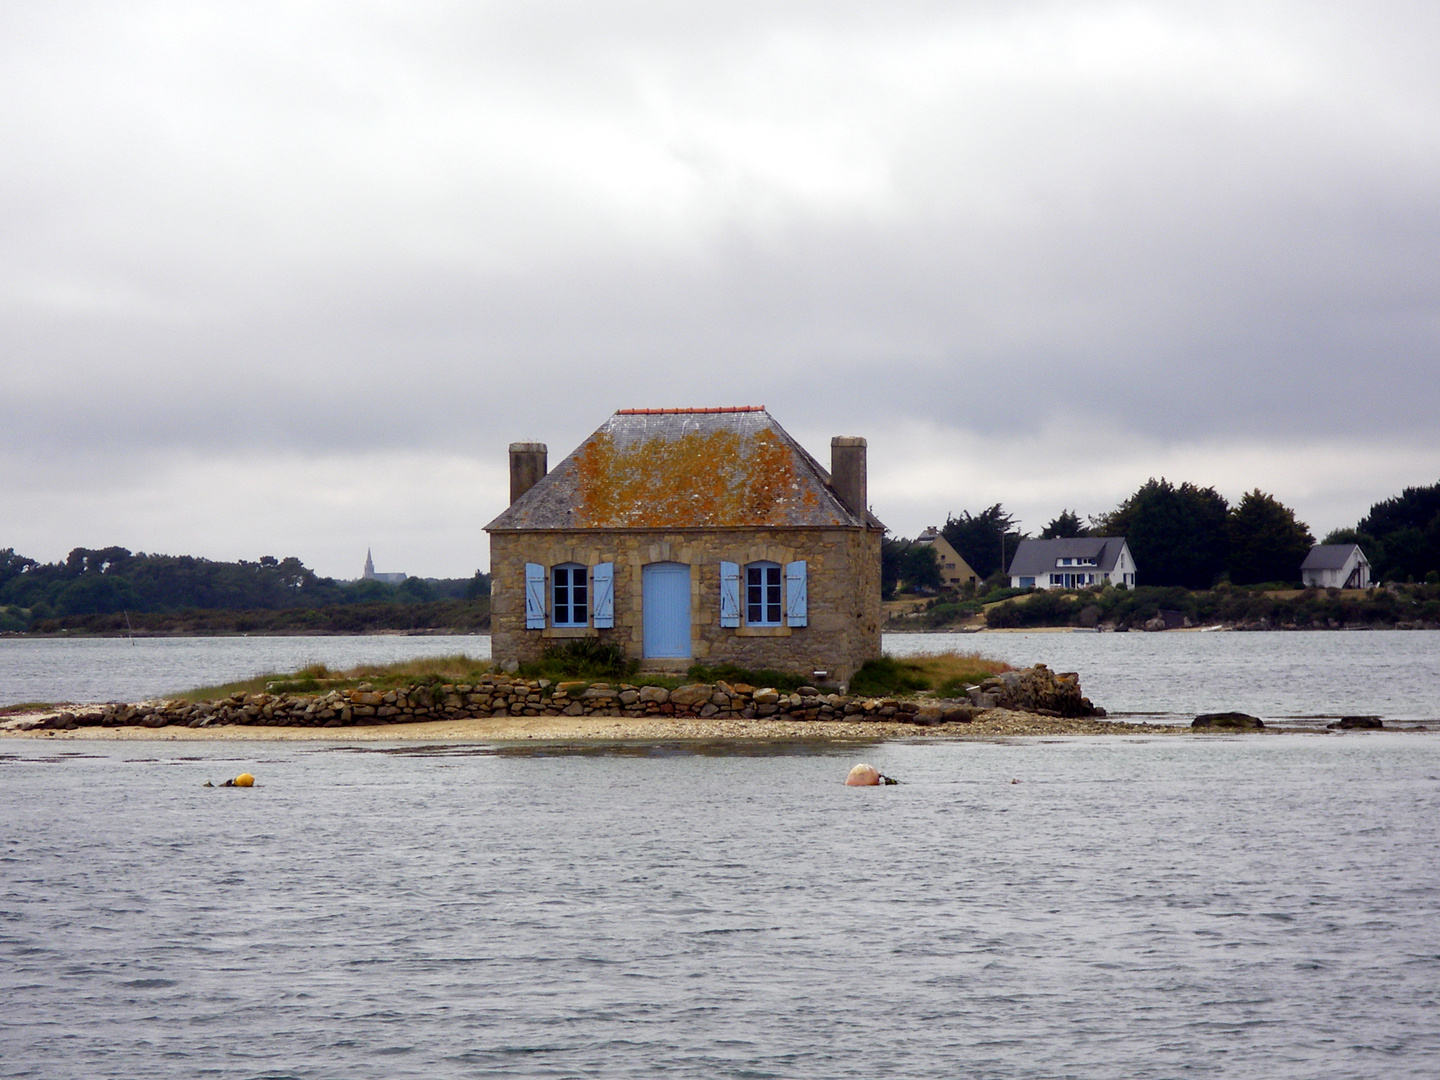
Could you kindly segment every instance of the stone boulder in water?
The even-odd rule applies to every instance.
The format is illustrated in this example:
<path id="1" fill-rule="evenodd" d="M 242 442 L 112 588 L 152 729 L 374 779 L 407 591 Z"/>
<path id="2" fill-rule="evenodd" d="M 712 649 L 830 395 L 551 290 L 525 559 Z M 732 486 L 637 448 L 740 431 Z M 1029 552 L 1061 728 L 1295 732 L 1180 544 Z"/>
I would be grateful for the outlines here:
<path id="1" fill-rule="evenodd" d="M 1384 728 L 1384 724 L 1378 716 L 1342 716 L 1338 722 L 1333 722 L 1327 725 L 1327 729 L 1350 730 L 1378 730 Z"/>
<path id="2" fill-rule="evenodd" d="M 1264 728 L 1263 721 L 1256 717 L 1245 713 L 1232 711 L 1202 714 L 1198 715 L 1191 724 L 1192 728 L 1207 728 L 1231 730 L 1251 730 Z"/>

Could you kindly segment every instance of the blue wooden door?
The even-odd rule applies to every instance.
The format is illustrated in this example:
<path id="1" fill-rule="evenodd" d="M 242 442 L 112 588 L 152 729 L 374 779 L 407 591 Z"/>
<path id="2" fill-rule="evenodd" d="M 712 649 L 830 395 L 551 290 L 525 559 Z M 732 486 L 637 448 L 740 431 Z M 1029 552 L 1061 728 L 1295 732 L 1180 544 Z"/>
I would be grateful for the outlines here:
<path id="1" fill-rule="evenodd" d="M 644 656 L 648 658 L 687 658 L 691 657 L 690 586 L 690 566 L 678 563 L 655 563 L 642 567 L 642 597 Z"/>

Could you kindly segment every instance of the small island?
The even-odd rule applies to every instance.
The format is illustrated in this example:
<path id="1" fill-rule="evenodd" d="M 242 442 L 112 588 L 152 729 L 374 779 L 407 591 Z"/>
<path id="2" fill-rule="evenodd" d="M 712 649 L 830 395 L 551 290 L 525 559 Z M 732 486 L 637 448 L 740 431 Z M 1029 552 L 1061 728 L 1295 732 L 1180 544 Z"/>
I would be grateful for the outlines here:
<path id="1" fill-rule="evenodd" d="M 736 739 L 874 741 L 899 737 L 988 738 L 1016 736 L 1187 732 L 1188 728 L 1115 722 L 1081 693 L 1078 674 L 1051 672 L 1044 664 L 1018 670 L 973 654 L 877 659 L 861 668 L 849 692 L 805 683 L 797 674 L 692 667 L 684 677 L 643 674 L 628 668 L 576 660 L 584 651 L 555 652 L 526 671 L 507 672 L 465 657 L 430 659 L 335 672 L 317 664 L 288 676 L 270 676 L 147 702 L 30 709 L 0 721 L 0 733 L 18 737 L 147 739 L 542 740 L 729 740 Z"/>

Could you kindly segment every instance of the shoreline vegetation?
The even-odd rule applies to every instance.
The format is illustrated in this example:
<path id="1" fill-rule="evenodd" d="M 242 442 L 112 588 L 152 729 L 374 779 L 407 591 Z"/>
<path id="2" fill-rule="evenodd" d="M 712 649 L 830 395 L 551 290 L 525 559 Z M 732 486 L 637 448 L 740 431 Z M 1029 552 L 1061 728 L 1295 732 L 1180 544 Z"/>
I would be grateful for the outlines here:
<path id="1" fill-rule="evenodd" d="M 43 618 L 29 623 L 27 629 L 0 626 L 0 637 L 124 637 L 307 636 L 387 634 L 404 635 L 466 635 L 489 632 L 490 620 L 488 597 L 478 601 L 433 601 L 417 603 L 362 603 L 311 608 L 257 609 L 191 609 L 169 612 L 145 612 L 123 611 Z"/>
<path id="2" fill-rule="evenodd" d="M 368 577 L 346 582 L 318 576 L 295 557 L 262 556 L 258 561 L 220 562 L 198 557 L 135 553 L 119 546 L 99 549 L 75 548 L 63 562 L 43 564 L 7 548 L 0 550 L 0 633 L 119 636 L 241 634 L 356 634 L 387 631 L 473 633 L 489 628 L 489 576 L 478 570 L 470 578 L 405 578 L 397 583 Z"/>
<path id="3" fill-rule="evenodd" d="M 975 632 L 1000 630 L 1073 629 L 1149 632 L 1199 628 L 1232 631 L 1284 631 L 1440 629 L 1440 584 L 1391 584 L 1362 590 L 1218 586 L 1209 590 L 1141 586 L 1131 589 L 1107 586 L 1081 590 L 1017 589 L 1001 588 L 977 595 L 958 594 L 902 597 L 885 603 L 886 632 Z"/>
<path id="4" fill-rule="evenodd" d="M 1152 632 L 1164 630 L 1287 631 L 1440 629 L 1440 584 L 1385 584 L 1363 590 L 1220 586 L 1209 590 L 1151 587 L 1066 590 L 996 588 L 986 592 L 903 595 L 884 603 L 886 632 L 953 633 L 1055 629 Z M 109 612 L 0 623 L 0 638 L 273 636 L 472 635 L 490 632 L 489 596 L 476 600 L 440 600 L 409 604 L 398 602 L 257 610 L 195 609 L 167 612 Z"/>
<path id="5" fill-rule="evenodd" d="M 0 709 L 0 733 L 8 737 L 78 739 L 236 739 L 406 741 L 648 741 L 815 740 L 846 743 L 921 737 L 984 739 L 1030 736 L 1191 733 L 1191 728 L 1112 721 L 1080 694 L 1078 675 L 1051 673 L 1043 664 L 1018 671 L 976 654 L 949 654 L 874 661 L 854 680 L 865 693 L 838 694 L 819 687 L 792 684 L 800 677 L 761 672 L 692 668 L 686 679 L 634 674 L 613 678 L 585 674 L 572 678 L 497 671 L 490 663 L 459 655 L 361 667 L 338 673 L 318 664 L 287 675 L 268 675 L 143 703 L 70 706 L 31 704 Z M 551 658 L 551 673 L 562 658 Z"/>

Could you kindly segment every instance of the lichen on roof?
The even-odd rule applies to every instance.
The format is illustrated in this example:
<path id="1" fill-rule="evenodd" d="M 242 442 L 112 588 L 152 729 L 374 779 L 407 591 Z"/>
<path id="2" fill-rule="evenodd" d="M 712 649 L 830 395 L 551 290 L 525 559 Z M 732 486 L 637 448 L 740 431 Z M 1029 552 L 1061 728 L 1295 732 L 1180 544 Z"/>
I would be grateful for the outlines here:
<path id="1" fill-rule="evenodd" d="M 842 526 L 870 525 L 872 518 L 858 519 L 847 510 L 829 487 L 829 475 L 760 407 L 722 409 L 622 410 L 614 415 L 584 443 L 494 521 L 486 529 L 673 529 L 725 527 Z"/>

